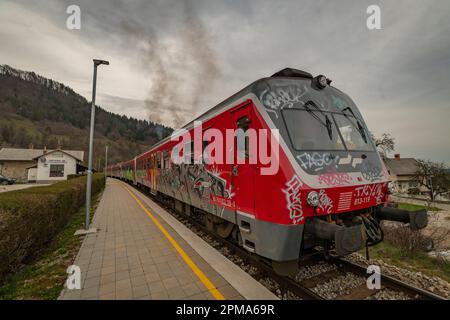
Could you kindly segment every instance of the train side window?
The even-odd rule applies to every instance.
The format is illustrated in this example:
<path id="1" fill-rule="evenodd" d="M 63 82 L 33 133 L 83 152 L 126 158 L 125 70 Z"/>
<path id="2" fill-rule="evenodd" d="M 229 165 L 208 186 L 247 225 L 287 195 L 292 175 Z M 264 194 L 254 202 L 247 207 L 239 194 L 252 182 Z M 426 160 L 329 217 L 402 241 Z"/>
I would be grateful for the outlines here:
<path id="1" fill-rule="evenodd" d="M 209 162 L 208 154 L 206 153 L 205 152 L 206 149 L 210 142 L 210 141 L 203 140 L 202 149 L 202 158 L 203 164 L 208 164 Z"/>
<path id="2" fill-rule="evenodd" d="M 171 159 L 172 163 L 174 158 L 177 163 L 178 163 L 178 158 L 180 154 L 179 148 L 178 145 L 174 147 L 171 152 L 172 156 Z"/>
<path id="3" fill-rule="evenodd" d="M 194 164 L 194 142 L 193 140 L 184 144 L 183 156 L 185 165 L 186 164 Z"/>
<path id="4" fill-rule="evenodd" d="M 156 156 L 157 168 L 160 169 L 161 169 L 161 159 L 160 152 L 158 152 L 157 154 L 156 152 Z"/>
<path id="5" fill-rule="evenodd" d="M 249 138 L 246 134 L 243 139 L 239 137 L 237 137 L 237 149 L 239 153 L 244 153 L 246 158 L 250 157 L 249 156 Z M 243 117 L 239 118 L 237 121 L 237 129 L 241 129 L 243 131 L 239 131 L 244 134 L 248 131 L 251 122 L 247 115 Z"/>
<path id="6" fill-rule="evenodd" d="M 167 169 L 169 168 L 169 154 L 168 150 L 165 150 L 163 153 L 163 160 L 164 168 Z"/>

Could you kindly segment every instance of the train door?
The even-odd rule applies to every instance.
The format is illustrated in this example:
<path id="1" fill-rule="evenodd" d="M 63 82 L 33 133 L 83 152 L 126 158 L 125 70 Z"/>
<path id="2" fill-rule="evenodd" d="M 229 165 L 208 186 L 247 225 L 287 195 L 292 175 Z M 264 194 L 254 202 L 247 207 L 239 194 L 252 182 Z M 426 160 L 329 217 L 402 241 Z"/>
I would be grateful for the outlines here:
<path id="1" fill-rule="evenodd" d="M 252 110 L 249 103 L 239 108 L 231 111 L 233 122 L 234 130 L 242 129 L 240 132 L 246 134 L 242 137 L 235 136 L 234 160 L 234 164 L 231 164 L 231 191 L 236 204 L 236 210 L 242 212 L 249 214 L 254 214 L 255 203 L 254 198 L 255 164 L 249 164 L 251 158 L 257 155 L 253 152 L 254 146 L 252 145 L 258 141 L 251 135 L 252 128 Z"/>
<path id="2" fill-rule="evenodd" d="M 156 170 L 157 172 L 156 163 L 156 153 L 152 153 L 150 157 L 151 165 L 151 189 L 154 191 L 156 191 Z"/>

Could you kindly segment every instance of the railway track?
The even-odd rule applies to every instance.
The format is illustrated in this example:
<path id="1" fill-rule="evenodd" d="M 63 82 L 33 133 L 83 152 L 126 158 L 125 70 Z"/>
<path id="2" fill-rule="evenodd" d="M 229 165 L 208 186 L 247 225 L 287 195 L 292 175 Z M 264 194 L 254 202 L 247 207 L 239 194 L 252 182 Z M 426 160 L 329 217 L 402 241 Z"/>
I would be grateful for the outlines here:
<path id="1" fill-rule="evenodd" d="M 332 259 L 325 261 L 324 259 L 314 258 L 300 263 L 300 273 L 294 277 L 281 276 L 275 273 L 270 265 L 256 255 L 250 253 L 233 242 L 226 240 L 211 232 L 202 224 L 188 216 L 177 212 L 170 205 L 151 194 L 144 193 L 149 197 L 167 210 L 173 216 L 240 267 L 282 299 L 327 300 L 327 299 L 344 300 L 386 299 L 386 291 L 388 296 L 394 294 L 398 299 L 411 300 L 447 300 L 440 296 L 409 284 L 387 275 L 381 274 L 381 289 L 368 289 L 366 282 L 368 276 L 366 268 L 344 259 Z M 333 288 L 334 283 L 338 280 L 346 284 L 353 283 L 351 287 Z M 309 270 L 309 274 L 301 274 Z"/>

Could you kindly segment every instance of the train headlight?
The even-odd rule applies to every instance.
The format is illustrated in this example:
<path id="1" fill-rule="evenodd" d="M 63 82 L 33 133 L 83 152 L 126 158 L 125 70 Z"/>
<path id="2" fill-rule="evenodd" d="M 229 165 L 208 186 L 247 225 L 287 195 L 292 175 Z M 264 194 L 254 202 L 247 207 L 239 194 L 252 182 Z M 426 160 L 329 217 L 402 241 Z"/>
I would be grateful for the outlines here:
<path id="1" fill-rule="evenodd" d="M 319 196 L 317 192 L 315 191 L 310 191 L 307 197 L 307 202 L 310 206 L 314 207 L 317 207 L 319 204 Z"/>
<path id="2" fill-rule="evenodd" d="M 323 75 L 318 75 L 316 78 L 316 82 L 318 87 L 321 89 L 325 88 L 326 87 L 328 83 L 327 78 Z"/>
<path id="3" fill-rule="evenodd" d="M 395 186 L 393 182 L 389 182 L 387 186 L 387 190 L 388 194 L 393 194 L 395 191 Z"/>

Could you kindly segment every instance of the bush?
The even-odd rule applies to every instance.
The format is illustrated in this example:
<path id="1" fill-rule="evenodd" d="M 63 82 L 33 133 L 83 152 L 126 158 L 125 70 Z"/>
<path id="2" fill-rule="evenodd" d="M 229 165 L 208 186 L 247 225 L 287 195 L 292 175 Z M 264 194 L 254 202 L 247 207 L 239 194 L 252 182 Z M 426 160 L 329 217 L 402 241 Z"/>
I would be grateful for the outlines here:
<path id="1" fill-rule="evenodd" d="M 384 235 L 386 241 L 392 244 L 400 249 L 400 253 L 404 256 L 411 256 L 418 252 L 423 250 L 423 247 L 427 239 L 421 231 L 422 230 L 411 230 L 408 226 L 400 224 L 396 224 L 388 226 L 386 224 L 384 227 Z"/>
<path id="2" fill-rule="evenodd" d="M 85 201 L 86 177 L 80 177 L 71 180 L 60 182 L 50 186 L 35 187 L 27 189 L 9 192 L 0 194 L 0 281 L 9 273 L 17 270 L 31 256 L 43 248 L 67 223 L 73 214 L 79 211 Z M 92 190 L 93 195 L 101 191 L 105 183 L 104 174 L 93 175 Z"/>
<path id="3" fill-rule="evenodd" d="M 414 188 L 409 188 L 407 192 L 410 195 L 420 195 L 420 189 L 416 187 Z"/>
<path id="4" fill-rule="evenodd" d="M 85 175 L 79 174 L 70 174 L 72 175 L 67 175 L 67 180 L 71 180 L 79 177 L 83 177 Z"/>

